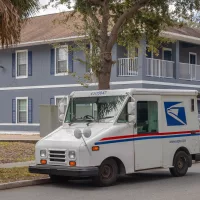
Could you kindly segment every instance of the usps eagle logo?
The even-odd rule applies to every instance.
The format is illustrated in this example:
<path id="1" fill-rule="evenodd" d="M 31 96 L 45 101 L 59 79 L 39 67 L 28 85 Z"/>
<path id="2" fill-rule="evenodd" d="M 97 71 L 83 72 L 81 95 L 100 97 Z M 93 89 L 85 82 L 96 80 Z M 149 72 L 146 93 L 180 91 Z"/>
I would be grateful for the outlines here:
<path id="1" fill-rule="evenodd" d="M 165 111 L 167 123 L 168 126 L 178 126 L 187 125 L 185 110 L 185 109 L 182 102 L 164 102 Z"/>

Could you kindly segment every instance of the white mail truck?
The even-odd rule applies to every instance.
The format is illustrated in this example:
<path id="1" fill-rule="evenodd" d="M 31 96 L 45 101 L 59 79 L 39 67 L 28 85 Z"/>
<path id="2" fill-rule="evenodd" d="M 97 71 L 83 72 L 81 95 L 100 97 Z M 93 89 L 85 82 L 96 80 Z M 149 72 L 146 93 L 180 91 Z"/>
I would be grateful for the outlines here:
<path id="1" fill-rule="evenodd" d="M 35 151 L 36 164 L 28 167 L 31 173 L 49 174 L 53 180 L 62 176 L 68 179 L 76 177 L 91 177 L 99 186 L 108 186 L 115 183 L 119 175 L 135 173 L 143 170 L 169 168 L 170 173 L 176 177 L 184 176 L 193 163 L 200 161 L 200 129 L 197 104 L 198 91 L 194 90 L 127 89 L 119 89 L 121 90 L 80 91 L 71 93 L 68 97 L 67 105 L 59 103 L 59 118 L 63 120 L 63 125 L 42 139 L 36 144 Z"/>

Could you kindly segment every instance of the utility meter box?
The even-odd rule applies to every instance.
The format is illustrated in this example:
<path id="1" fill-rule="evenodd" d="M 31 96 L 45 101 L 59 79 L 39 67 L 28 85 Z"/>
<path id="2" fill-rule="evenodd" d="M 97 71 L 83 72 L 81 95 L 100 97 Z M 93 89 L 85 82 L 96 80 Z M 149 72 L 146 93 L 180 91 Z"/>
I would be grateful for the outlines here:
<path id="1" fill-rule="evenodd" d="M 44 137 L 50 133 L 51 132 L 58 128 L 61 124 L 58 119 L 58 106 L 54 105 L 40 105 L 40 137 Z"/>

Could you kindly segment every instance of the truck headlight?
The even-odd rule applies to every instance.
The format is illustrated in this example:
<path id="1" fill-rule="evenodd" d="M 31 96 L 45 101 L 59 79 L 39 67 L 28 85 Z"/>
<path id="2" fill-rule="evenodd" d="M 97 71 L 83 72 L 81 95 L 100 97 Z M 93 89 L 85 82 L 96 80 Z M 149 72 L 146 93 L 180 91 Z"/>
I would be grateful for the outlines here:
<path id="1" fill-rule="evenodd" d="M 69 151 L 68 155 L 69 157 L 69 159 L 75 159 L 76 158 L 76 154 L 75 151 Z"/>
<path id="2" fill-rule="evenodd" d="M 40 157 L 44 158 L 45 157 L 47 156 L 46 150 L 40 150 Z"/>

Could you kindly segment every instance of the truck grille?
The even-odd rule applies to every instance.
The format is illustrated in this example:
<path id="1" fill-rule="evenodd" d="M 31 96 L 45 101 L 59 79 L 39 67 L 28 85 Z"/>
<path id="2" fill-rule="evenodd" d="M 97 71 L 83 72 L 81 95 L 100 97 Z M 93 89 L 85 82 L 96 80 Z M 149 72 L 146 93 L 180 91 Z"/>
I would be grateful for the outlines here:
<path id="1" fill-rule="evenodd" d="M 62 150 L 49 150 L 49 161 L 52 162 L 59 162 L 64 163 L 66 160 L 66 151 Z"/>

